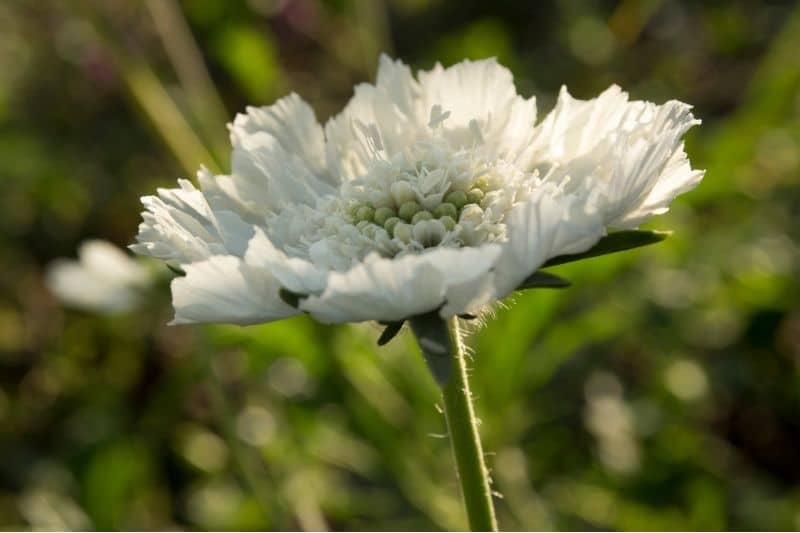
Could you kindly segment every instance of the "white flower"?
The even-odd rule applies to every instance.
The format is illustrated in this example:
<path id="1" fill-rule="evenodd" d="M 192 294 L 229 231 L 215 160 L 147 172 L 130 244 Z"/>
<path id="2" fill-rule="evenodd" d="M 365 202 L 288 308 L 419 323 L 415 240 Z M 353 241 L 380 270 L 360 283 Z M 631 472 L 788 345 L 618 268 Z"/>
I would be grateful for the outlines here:
<path id="1" fill-rule="evenodd" d="M 445 69 L 439 65 L 414 77 L 408 66 L 382 56 L 375 85 L 360 84 L 344 110 L 321 127 L 310 107 L 295 93 L 263 108 L 249 108 L 230 125 L 233 148 L 231 175 L 215 175 L 201 168 L 198 189 L 188 182 L 143 199 L 146 210 L 134 251 L 179 264 L 187 275 L 172 282 L 175 323 L 210 322 L 259 323 L 305 312 L 324 322 L 401 319 L 438 309 L 442 317 L 471 312 L 506 296 L 550 257 L 587 250 L 610 228 L 629 228 L 666 209 L 672 198 L 696 185 L 703 174 L 690 168 L 680 138 L 696 121 L 685 104 L 673 100 L 663 105 L 628 100 L 627 94 L 614 86 L 590 101 L 575 100 L 563 89 L 555 109 L 536 127 L 536 99 L 518 96 L 510 72 L 493 60 L 466 61 Z M 279 295 L 281 288 L 298 296 L 297 307 L 287 304 Z"/>
<path id="2" fill-rule="evenodd" d="M 116 313 L 132 310 L 140 303 L 143 292 L 153 284 L 154 280 L 147 268 L 137 262 L 111 243 L 101 240 L 91 240 L 83 243 L 78 250 L 78 260 L 58 259 L 48 266 L 46 282 L 50 289 L 64 304 L 85 310 L 104 313 Z"/>

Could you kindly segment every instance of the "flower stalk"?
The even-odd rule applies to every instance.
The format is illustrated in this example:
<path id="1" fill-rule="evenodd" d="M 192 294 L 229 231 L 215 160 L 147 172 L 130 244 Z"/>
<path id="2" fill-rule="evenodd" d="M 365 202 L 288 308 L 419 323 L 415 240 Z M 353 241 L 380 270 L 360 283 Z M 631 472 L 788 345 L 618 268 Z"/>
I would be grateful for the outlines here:
<path id="1" fill-rule="evenodd" d="M 435 312 L 413 318 L 410 324 L 431 371 L 442 389 L 445 417 L 470 530 L 475 531 L 498 531 L 489 482 L 488 470 L 485 464 L 468 378 L 465 356 L 457 316 L 443 321 Z"/>
<path id="2" fill-rule="evenodd" d="M 469 385 L 464 351 L 460 336 L 458 318 L 454 317 L 448 320 L 448 328 L 453 366 L 449 380 L 443 389 L 444 407 L 447 426 L 470 527 L 471 531 L 497 531 L 497 525 L 489 482 L 488 471 L 485 464 L 478 428 L 478 421 L 475 415 Z"/>

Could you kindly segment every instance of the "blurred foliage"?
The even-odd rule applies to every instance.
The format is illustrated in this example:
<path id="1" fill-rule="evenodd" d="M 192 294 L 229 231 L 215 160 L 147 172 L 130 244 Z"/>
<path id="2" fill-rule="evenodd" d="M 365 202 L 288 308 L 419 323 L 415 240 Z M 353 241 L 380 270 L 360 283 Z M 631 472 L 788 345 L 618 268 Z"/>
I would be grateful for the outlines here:
<path id="1" fill-rule="evenodd" d="M 69 529 L 445 529 L 465 526 L 434 384 L 407 332 L 379 351 L 374 344 L 380 329 L 370 325 L 327 327 L 302 318 L 256 327 L 165 327 L 170 315 L 166 286 L 146 310 L 109 319 L 61 309 L 42 284 L 43 267 L 57 256 L 72 256 L 81 239 L 100 236 L 124 246 L 132 240 L 139 218 L 138 197 L 193 173 L 198 166 L 227 167 L 225 122 L 248 104 L 267 104 L 288 90 L 298 91 L 325 120 L 345 103 L 355 83 L 372 78 L 380 50 L 419 66 L 495 55 L 512 68 L 522 94 L 536 93 L 543 113 L 550 108 L 561 83 L 586 98 L 617 82 L 639 99 L 691 101 L 705 124 L 691 133 L 687 149 L 696 167 L 709 169 L 704 183 L 648 227 L 675 230 L 674 237 L 655 247 L 552 269 L 575 282 L 568 291 L 528 291 L 476 334 L 473 378 L 503 529 L 800 529 L 800 258 L 800 6 L 790 1 L 569 0 L 562 2 L 455 0 L 141 0 L 48 1 L 8 0 L 0 5 L 0 379 L 0 528 Z"/>

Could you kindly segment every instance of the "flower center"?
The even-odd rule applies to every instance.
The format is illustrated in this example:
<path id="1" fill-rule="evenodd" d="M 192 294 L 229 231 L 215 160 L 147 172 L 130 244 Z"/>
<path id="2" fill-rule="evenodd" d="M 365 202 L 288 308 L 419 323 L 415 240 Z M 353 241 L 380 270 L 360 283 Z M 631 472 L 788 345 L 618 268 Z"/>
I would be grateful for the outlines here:
<path id="1" fill-rule="evenodd" d="M 315 264 L 338 270 L 347 269 L 374 251 L 387 258 L 421 252 L 427 248 L 442 246 L 452 247 L 477 246 L 484 243 L 506 240 L 505 216 L 514 205 L 525 198 L 537 181 L 500 158 L 490 156 L 479 141 L 468 147 L 455 147 L 442 135 L 432 135 L 391 156 L 375 150 L 375 158 L 365 174 L 354 180 L 342 184 L 338 196 L 323 198 L 314 210 L 297 213 L 282 224 L 271 221 L 267 227 L 299 228 L 299 237 L 285 247 L 287 252 L 311 259 Z M 286 220 L 288 209 L 275 216 Z"/>

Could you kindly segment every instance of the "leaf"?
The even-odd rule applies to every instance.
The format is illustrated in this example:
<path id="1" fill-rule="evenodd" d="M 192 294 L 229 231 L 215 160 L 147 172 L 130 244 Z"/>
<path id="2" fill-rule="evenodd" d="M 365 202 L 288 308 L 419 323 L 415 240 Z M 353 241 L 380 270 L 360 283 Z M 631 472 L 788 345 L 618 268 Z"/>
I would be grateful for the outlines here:
<path id="1" fill-rule="evenodd" d="M 548 267 L 618 252 L 636 248 L 656 243 L 666 239 L 672 232 L 641 230 L 624 230 L 610 233 L 601 239 L 590 249 L 582 253 L 562 255 L 554 257 L 544 263 L 543 267 Z"/>
<path id="2" fill-rule="evenodd" d="M 399 333 L 402 328 L 404 321 L 400 321 L 386 322 L 385 325 L 386 326 L 384 330 L 380 336 L 377 342 L 378 346 L 383 346 L 389 342 Z"/>
<path id="3" fill-rule="evenodd" d="M 516 290 L 522 290 L 534 288 L 566 288 L 571 286 L 571 282 L 559 276 L 541 270 L 537 270 L 527 278 L 518 286 Z"/>
<path id="4" fill-rule="evenodd" d="M 416 338 L 427 364 L 438 384 L 443 388 L 446 384 L 452 371 L 452 346 L 447 324 L 439 315 L 438 310 L 416 316 L 409 319 L 410 326 Z"/>

